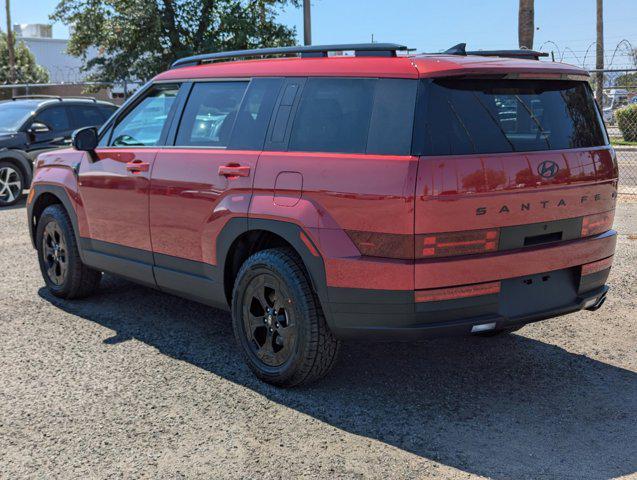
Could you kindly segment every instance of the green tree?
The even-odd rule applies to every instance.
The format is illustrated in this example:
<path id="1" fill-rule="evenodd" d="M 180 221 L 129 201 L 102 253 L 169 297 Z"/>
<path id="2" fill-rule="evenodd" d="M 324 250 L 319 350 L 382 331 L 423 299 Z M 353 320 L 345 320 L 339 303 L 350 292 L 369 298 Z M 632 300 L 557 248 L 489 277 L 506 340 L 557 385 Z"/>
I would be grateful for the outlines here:
<path id="1" fill-rule="evenodd" d="M 60 21 L 73 27 L 68 49 L 69 53 L 84 59 L 89 79 L 96 81 L 120 81 L 128 79 L 148 80 L 158 73 L 167 69 L 174 60 L 193 54 L 238 49 L 292 45 L 295 41 L 296 31 L 276 22 L 277 9 L 287 4 L 299 5 L 297 0 L 61 0 L 51 16 L 52 21 Z M 96 58 L 88 58 L 89 49 L 97 47 L 99 54 Z"/>
<path id="2" fill-rule="evenodd" d="M 620 75 L 616 78 L 615 82 L 615 86 L 622 87 L 633 87 L 637 86 L 637 73 L 628 73 Z"/>
<path id="3" fill-rule="evenodd" d="M 34 56 L 23 42 L 14 42 L 15 58 L 15 82 L 10 82 L 9 61 L 9 51 L 6 33 L 0 31 L 0 83 L 6 84 L 9 83 L 46 83 L 49 79 L 49 75 L 47 70 L 37 64 Z"/>

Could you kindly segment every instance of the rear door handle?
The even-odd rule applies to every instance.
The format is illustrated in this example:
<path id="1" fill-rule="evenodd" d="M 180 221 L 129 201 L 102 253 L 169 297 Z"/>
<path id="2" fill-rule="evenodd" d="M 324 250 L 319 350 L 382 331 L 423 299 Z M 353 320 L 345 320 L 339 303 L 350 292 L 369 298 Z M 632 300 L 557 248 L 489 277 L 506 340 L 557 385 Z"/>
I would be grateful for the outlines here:
<path id="1" fill-rule="evenodd" d="M 218 167 L 218 172 L 220 176 L 224 176 L 228 178 L 248 177 L 250 173 L 250 166 L 235 164 L 229 164 L 223 165 Z"/>
<path id="2" fill-rule="evenodd" d="M 141 160 L 137 159 L 126 164 L 126 170 L 134 174 L 142 172 L 148 172 L 150 168 L 150 164 Z"/>

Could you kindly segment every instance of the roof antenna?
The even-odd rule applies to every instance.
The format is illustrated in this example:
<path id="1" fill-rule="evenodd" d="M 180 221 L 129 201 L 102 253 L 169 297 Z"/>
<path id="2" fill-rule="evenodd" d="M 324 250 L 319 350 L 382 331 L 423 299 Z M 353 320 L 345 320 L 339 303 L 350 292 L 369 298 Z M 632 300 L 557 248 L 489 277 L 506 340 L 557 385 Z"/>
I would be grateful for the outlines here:
<path id="1" fill-rule="evenodd" d="M 455 55 L 466 55 L 466 43 L 460 43 L 443 52 L 444 54 Z"/>

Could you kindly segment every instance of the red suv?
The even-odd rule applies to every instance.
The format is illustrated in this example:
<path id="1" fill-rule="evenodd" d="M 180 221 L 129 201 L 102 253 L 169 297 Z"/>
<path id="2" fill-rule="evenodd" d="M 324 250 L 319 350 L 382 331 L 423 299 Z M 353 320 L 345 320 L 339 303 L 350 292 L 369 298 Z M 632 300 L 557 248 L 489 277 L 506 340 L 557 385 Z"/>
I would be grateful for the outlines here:
<path id="1" fill-rule="evenodd" d="M 259 378 L 278 385 L 296 385 L 320 378 L 333 366 L 341 339 L 412 340 L 443 334 L 497 334 L 515 331 L 525 324 L 583 309 L 596 310 L 604 301 L 617 236 L 612 228 L 618 174 L 616 161 L 584 70 L 564 64 L 538 60 L 537 51 L 466 52 L 461 45 L 443 54 L 397 55 L 406 48 L 392 43 L 278 48 L 204 55 L 183 59 L 145 85 L 101 128 L 75 131 L 72 148 L 39 155 L 28 201 L 29 226 L 45 282 L 54 295 L 72 300 L 93 293 L 105 271 L 160 290 L 231 310 L 235 336 L 247 362 Z M 219 61 L 251 56 L 261 58 L 247 61 Z M 348 50 L 356 55 L 332 54 Z"/>

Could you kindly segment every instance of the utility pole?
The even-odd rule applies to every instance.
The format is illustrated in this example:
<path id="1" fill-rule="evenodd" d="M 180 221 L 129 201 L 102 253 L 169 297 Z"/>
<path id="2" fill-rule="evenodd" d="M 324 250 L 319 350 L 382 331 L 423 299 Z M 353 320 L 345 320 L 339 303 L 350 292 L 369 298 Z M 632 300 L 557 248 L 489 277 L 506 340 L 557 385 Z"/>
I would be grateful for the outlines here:
<path id="1" fill-rule="evenodd" d="M 15 58 L 14 43 L 12 27 L 11 21 L 10 6 L 10 0 L 5 0 L 6 15 L 7 29 L 7 34 L 9 73 L 9 83 L 15 83 Z"/>
<path id="2" fill-rule="evenodd" d="M 303 0 L 303 5 L 304 27 L 304 45 L 311 45 L 312 41 L 311 40 L 311 7 L 310 0 Z"/>
<path id="3" fill-rule="evenodd" d="M 596 74 L 596 88 L 595 95 L 600 109 L 603 109 L 603 89 L 604 75 L 602 71 L 604 67 L 604 54 L 603 31 L 603 0 L 597 0 L 596 34 L 597 39 L 596 44 L 596 70 L 598 70 Z"/>
<path id="4" fill-rule="evenodd" d="M 520 48 L 533 49 L 534 29 L 534 0 L 519 0 L 518 30 L 519 46 Z"/>

